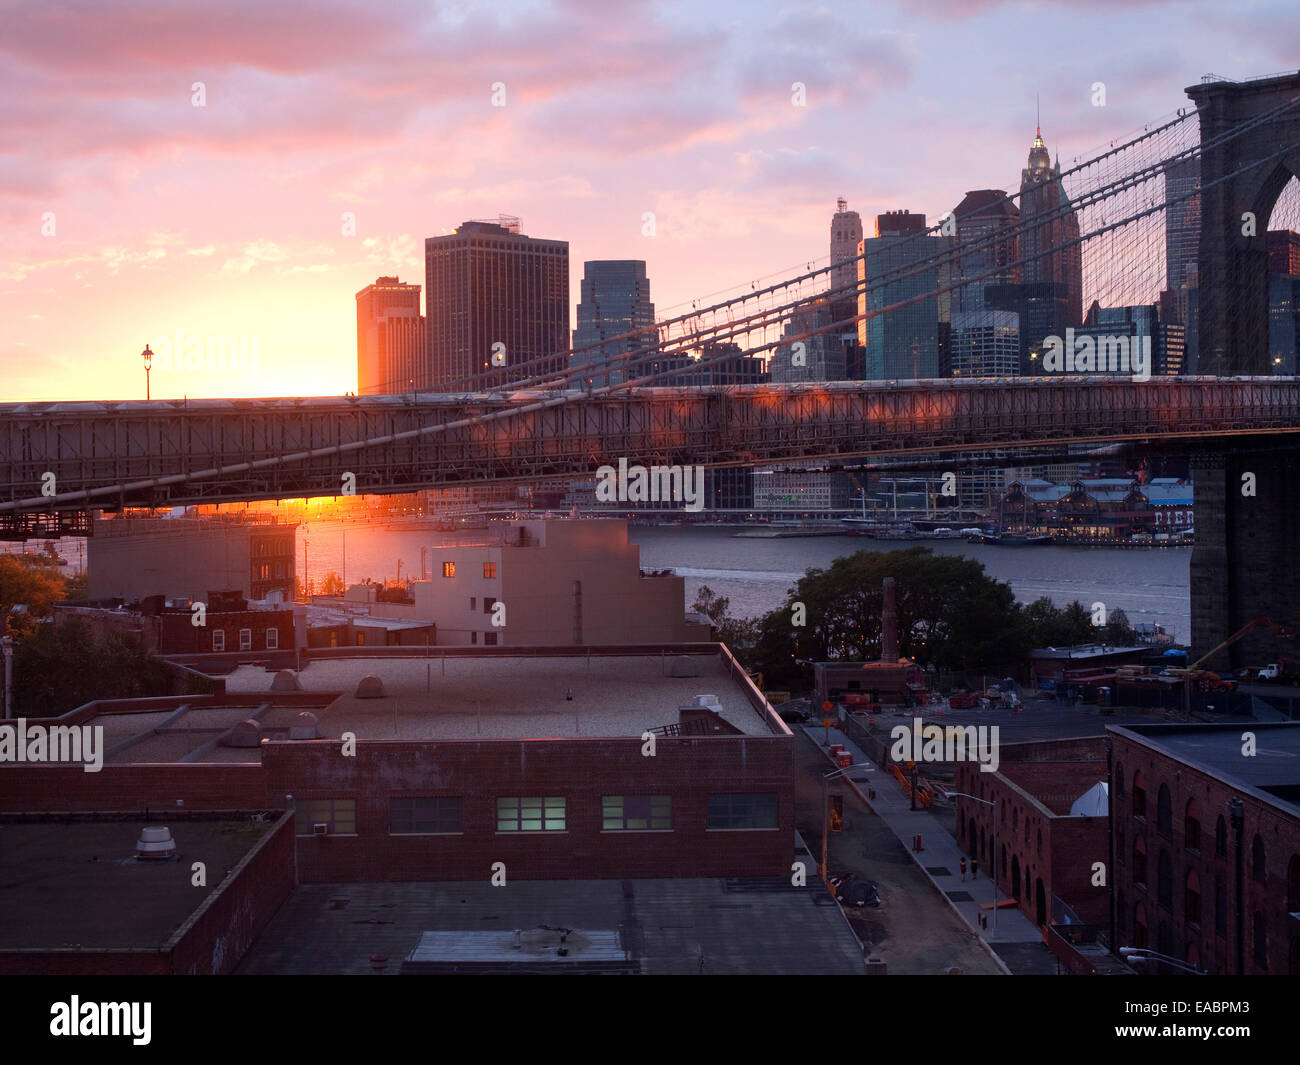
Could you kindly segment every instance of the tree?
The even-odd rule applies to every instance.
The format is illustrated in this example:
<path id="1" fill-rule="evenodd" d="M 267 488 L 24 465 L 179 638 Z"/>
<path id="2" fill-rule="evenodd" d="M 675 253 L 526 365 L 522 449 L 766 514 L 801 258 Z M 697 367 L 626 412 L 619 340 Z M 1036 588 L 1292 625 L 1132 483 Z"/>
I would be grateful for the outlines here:
<path id="1" fill-rule="evenodd" d="M 759 636 L 760 626 L 758 620 L 746 618 L 732 618 L 728 616 L 729 598 L 717 596 L 707 585 L 701 585 L 691 609 L 708 617 L 720 641 L 743 663 L 747 664 Z"/>
<path id="2" fill-rule="evenodd" d="M 318 592 L 321 596 L 342 596 L 345 591 L 344 582 L 337 572 L 331 570 L 322 578 Z"/>
<path id="3" fill-rule="evenodd" d="M 66 583 L 54 567 L 32 556 L 0 555 L 0 618 L 10 634 L 17 635 L 33 631 L 36 620 L 50 617 L 53 612 L 53 604 L 65 597 Z M 14 606 L 25 606 L 25 613 L 13 614 Z"/>
<path id="4" fill-rule="evenodd" d="M 802 660 L 878 660 L 882 653 L 883 579 L 895 577 L 899 653 L 923 665 L 943 669 L 971 669 L 981 666 L 1006 666 L 1020 660 L 1025 645 L 1018 604 L 1009 585 L 986 576 L 981 563 L 955 556 L 936 556 L 925 547 L 886 552 L 863 551 L 834 561 L 827 570 L 810 569 L 788 593 L 787 605 L 761 619 L 752 665 L 762 669 L 766 678 L 795 679 L 802 675 L 797 663 Z"/>
<path id="5" fill-rule="evenodd" d="M 60 625 L 44 624 L 16 641 L 13 659 L 15 713 L 37 717 L 59 716 L 91 700 L 102 698 L 135 698 L 167 694 L 170 677 L 165 663 L 151 655 L 136 637 L 115 633 L 98 641 L 85 623 L 75 617 Z"/>

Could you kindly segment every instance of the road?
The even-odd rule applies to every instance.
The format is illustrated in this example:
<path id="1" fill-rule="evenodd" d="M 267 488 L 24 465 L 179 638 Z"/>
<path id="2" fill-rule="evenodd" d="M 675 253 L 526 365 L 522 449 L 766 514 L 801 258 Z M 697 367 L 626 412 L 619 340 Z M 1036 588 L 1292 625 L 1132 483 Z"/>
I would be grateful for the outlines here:
<path id="1" fill-rule="evenodd" d="M 831 793 L 844 796 L 844 831 L 830 834 L 829 865 L 832 872 L 851 871 L 878 884 L 882 906 L 848 913 L 851 926 L 871 954 L 883 958 L 890 974 L 944 974 L 954 967 L 965 973 L 995 974 L 1000 971 L 976 939 L 936 891 L 889 828 L 848 787 L 832 781 Z M 800 729 L 795 734 L 796 822 L 815 858 L 820 859 L 822 775 L 828 768 L 825 757 Z M 814 869 L 809 871 L 810 890 L 819 890 Z"/>

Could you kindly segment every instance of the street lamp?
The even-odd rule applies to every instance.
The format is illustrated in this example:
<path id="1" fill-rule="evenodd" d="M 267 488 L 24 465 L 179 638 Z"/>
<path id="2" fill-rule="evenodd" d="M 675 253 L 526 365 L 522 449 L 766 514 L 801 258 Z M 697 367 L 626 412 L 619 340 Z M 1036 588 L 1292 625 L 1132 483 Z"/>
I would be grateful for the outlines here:
<path id="1" fill-rule="evenodd" d="M 1126 959 L 1132 960 L 1136 964 L 1154 960 L 1183 970 L 1196 975 L 1208 975 L 1208 971 L 1200 969 L 1176 958 L 1144 948 L 1124 947 L 1119 949 L 1119 954 Z"/>
<path id="2" fill-rule="evenodd" d="M 153 354 L 147 343 L 145 348 L 141 355 L 144 362 L 144 367 L 146 374 L 146 397 L 147 401 L 151 399 L 150 386 L 150 373 Z"/>
<path id="3" fill-rule="evenodd" d="M 986 800 L 967 793 L 950 791 L 944 793 L 945 798 L 962 797 L 993 807 L 993 835 L 992 840 L 993 846 L 991 863 L 992 869 L 993 899 L 993 921 L 992 938 L 996 938 L 997 929 L 998 891 L 997 879 L 998 875 L 998 857 L 997 838 L 998 816 L 998 800 Z"/>
<path id="4" fill-rule="evenodd" d="M 13 641 L 12 637 L 4 634 L 0 639 L 0 653 L 3 657 L 3 715 L 6 720 L 11 717 L 12 685 L 12 663 Z"/>
<path id="5" fill-rule="evenodd" d="M 853 769 L 862 768 L 869 772 L 874 771 L 874 767 L 866 763 L 854 763 L 848 766 L 823 774 L 823 798 L 822 809 L 823 813 L 822 856 L 820 870 L 823 881 L 827 880 L 828 867 L 827 866 L 829 823 L 829 800 L 828 787 L 830 779 L 844 774 Z"/>

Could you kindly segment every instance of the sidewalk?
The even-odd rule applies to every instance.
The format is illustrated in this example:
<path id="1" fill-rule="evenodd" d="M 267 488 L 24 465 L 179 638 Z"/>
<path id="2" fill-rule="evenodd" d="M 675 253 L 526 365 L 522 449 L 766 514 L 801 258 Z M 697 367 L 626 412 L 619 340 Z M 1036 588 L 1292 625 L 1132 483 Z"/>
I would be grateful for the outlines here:
<path id="1" fill-rule="evenodd" d="M 830 781 L 832 787 L 838 783 L 850 785 L 874 813 L 890 828 L 956 913 L 1009 975 L 1010 969 L 997 952 L 998 945 L 1013 948 L 1023 944 L 1042 944 L 1042 934 L 1019 909 L 981 910 L 979 905 L 992 901 L 995 885 L 983 867 L 976 879 L 961 880 L 959 863 L 964 854 L 954 837 L 940 827 L 935 817 L 923 809 L 912 810 L 910 800 L 893 776 L 870 761 L 860 747 L 838 729 L 805 724 L 804 730 L 828 758 L 828 771 L 833 767 L 825 737 L 829 730 L 829 744 L 841 744 L 853 757 L 854 765 L 869 764 L 872 772 L 856 768 Z M 914 837 L 921 834 L 923 851 L 912 851 Z M 988 929 L 979 928 L 978 914 L 987 916 Z M 875 790 L 875 799 L 867 797 L 868 786 Z M 997 898 L 1006 899 L 1010 896 L 998 889 Z"/>

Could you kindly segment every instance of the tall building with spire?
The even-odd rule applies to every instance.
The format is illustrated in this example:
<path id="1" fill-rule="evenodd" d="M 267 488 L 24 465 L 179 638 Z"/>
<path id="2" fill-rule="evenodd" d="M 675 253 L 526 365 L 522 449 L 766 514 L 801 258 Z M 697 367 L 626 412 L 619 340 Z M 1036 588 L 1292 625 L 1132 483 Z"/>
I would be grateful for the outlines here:
<path id="1" fill-rule="evenodd" d="M 1061 180 L 1059 160 L 1054 166 L 1039 127 L 1036 133 L 1021 180 L 1020 195 L 1021 230 L 1019 244 L 1020 260 L 1020 281 L 1027 284 L 1046 283 L 1064 286 L 1066 326 L 1078 326 L 1082 320 L 1082 251 L 1078 218 Z"/>

